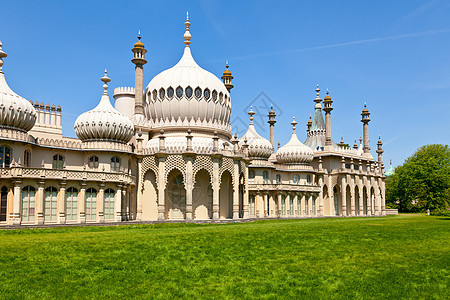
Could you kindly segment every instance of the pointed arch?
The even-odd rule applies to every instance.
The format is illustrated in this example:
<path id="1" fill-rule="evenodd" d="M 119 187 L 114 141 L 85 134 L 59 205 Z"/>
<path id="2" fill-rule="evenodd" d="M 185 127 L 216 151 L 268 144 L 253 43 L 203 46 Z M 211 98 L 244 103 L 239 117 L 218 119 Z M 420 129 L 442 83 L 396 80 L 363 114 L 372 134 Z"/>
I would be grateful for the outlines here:
<path id="1" fill-rule="evenodd" d="M 193 204 L 192 202 L 193 218 L 196 220 L 203 220 L 212 219 L 212 207 L 213 195 L 211 179 L 212 178 L 210 174 L 206 169 L 202 168 L 196 172 L 193 188 Z"/>

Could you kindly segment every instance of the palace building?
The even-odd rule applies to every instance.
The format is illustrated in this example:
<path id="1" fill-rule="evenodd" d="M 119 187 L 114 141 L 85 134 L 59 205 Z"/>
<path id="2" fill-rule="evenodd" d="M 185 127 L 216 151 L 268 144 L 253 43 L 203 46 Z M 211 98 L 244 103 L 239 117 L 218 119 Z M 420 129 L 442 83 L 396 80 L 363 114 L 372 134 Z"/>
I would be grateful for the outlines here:
<path id="1" fill-rule="evenodd" d="M 135 68 L 135 86 L 114 88 L 114 107 L 108 93 L 110 79 L 106 74 L 102 77 L 103 91 L 96 107 L 80 115 L 73 125 L 78 138 L 63 137 L 61 124 L 62 107 L 29 101 L 12 91 L 7 84 L 3 68 L 5 53 L 0 42 L 0 180 L 1 200 L 0 225 L 94 223 L 132 221 L 197 220 L 232 220 L 266 218 L 293 218 L 335 216 L 385 216 L 385 196 L 383 154 L 381 139 L 377 144 L 377 161 L 371 156 L 369 142 L 369 112 L 365 105 L 362 114 L 363 138 L 351 148 L 342 141 L 335 143 L 331 138 L 331 125 L 332 99 L 328 92 L 322 101 L 317 85 L 313 116 L 307 123 L 307 138 L 301 143 L 295 118 L 292 122 L 292 136 L 288 143 L 275 149 L 276 112 L 272 109 L 268 112 L 269 139 L 260 136 L 253 125 L 253 109 L 249 113 L 249 128 L 243 136 L 233 135 L 230 122 L 231 106 L 232 75 L 227 66 L 221 79 L 200 67 L 195 61 L 191 52 L 190 18 L 186 18 L 183 55 L 177 64 L 155 76 L 145 88 L 143 84 L 143 68 L 146 63 L 146 50 L 140 36 L 132 49 Z"/>

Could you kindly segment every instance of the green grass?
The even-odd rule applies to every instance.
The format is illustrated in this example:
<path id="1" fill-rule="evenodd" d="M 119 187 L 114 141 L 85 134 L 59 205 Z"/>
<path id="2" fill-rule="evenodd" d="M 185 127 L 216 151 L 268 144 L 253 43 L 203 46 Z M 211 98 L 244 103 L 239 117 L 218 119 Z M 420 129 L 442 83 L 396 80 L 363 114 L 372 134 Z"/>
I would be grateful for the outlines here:
<path id="1" fill-rule="evenodd" d="M 206 224 L 172 224 L 8 230 L 0 231 L 0 299 L 43 298 L 201 298 L 303 298 L 367 298 L 382 299 L 391 298 L 438 299 L 449 298 L 450 232 L 450 219 L 423 215 L 402 215 L 385 218 L 361 218 L 258 221 L 251 223 L 218 225 Z"/>

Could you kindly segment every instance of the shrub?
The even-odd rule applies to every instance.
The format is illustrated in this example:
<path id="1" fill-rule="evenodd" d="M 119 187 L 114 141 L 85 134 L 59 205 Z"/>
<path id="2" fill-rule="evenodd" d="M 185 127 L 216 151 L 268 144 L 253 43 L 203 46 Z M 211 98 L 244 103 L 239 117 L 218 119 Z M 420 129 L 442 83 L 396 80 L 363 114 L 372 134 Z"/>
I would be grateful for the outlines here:
<path id="1" fill-rule="evenodd" d="M 450 211 L 448 210 L 435 210 L 430 212 L 430 215 L 435 216 L 441 216 L 450 217 Z"/>

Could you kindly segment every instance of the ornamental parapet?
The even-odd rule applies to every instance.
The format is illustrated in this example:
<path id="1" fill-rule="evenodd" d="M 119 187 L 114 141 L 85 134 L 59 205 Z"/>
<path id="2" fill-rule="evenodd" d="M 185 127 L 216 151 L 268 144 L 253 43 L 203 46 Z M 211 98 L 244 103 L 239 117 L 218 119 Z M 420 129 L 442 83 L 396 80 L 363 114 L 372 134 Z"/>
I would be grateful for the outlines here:
<path id="1" fill-rule="evenodd" d="M 249 191 L 273 191 L 294 192 L 309 192 L 318 193 L 321 191 L 321 187 L 320 187 L 316 185 L 309 185 L 291 184 L 285 183 L 287 184 L 255 184 L 249 183 L 248 186 Z"/>
<path id="2" fill-rule="evenodd" d="M 3 138 L 13 140 L 17 140 L 29 143 L 35 143 L 35 139 L 30 135 L 26 132 L 15 129 L 4 127 L 0 127 L 0 137 Z"/>
<path id="3" fill-rule="evenodd" d="M 123 184 L 132 185 L 136 185 L 136 178 L 131 175 L 123 173 L 97 172 L 89 171 L 61 170 L 38 168 L 10 167 L 12 168 L 0 168 L 0 178 L 5 179 L 31 179 L 61 180 L 77 180 L 101 182 L 119 182 Z"/>

